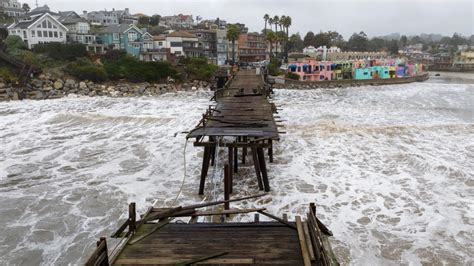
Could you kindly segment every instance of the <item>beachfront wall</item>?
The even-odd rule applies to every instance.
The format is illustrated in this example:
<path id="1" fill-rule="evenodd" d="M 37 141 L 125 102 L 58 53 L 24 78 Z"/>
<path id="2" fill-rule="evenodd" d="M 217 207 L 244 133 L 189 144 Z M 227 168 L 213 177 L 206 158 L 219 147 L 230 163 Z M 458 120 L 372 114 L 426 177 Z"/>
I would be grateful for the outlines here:
<path id="1" fill-rule="evenodd" d="M 405 61 L 400 59 L 384 59 L 364 60 L 340 61 L 318 61 L 314 58 L 307 57 L 307 58 L 296 60 L 288 64 L 288 73 L 290 73 L 298 75 L 300 81 L 312 81 L 335 80 L 353 79 L 360 80 L 399 78 L 421 74 L 423 70 L 423 66 L 420 64 L 405 64 Z"/>

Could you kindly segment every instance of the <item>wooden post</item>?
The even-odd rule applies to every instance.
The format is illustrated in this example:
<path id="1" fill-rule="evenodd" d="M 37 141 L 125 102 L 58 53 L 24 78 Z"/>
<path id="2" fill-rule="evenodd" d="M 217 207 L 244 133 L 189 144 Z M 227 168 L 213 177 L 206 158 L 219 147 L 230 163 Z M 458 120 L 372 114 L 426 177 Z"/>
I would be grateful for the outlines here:
<path id="1" fill-rule="evenodd" d="M 247 158 L 245 158 L 247 154 L 247 147 L 243 147 L 242 150 L 242 164 L 245 164 L 245 159 Z M 247 143 L 247 137 L 243 137 L 243 142 Z"/>
<path id="2" fill-rule="evenodd" d="M 254 221 L 255 223 L 259 223 L 259 214 L 257 213 L 255 214 L 254 215 Z"/>
<path id="3" fill-rule="evenodd" d="M 233 149 L 235 148 L 231 147 L 228 147 L 228 166 L 231 171 L 229 173 L 229 181 L 231 186 L 230 187 L 229 193 L 232 193 L 232 189 L 233 175 L 232 171 L 233 167 Z"/>
<path id="4" fill-rule="evenodd" d="M 268 178 L 265 160 L 264 151 L 263 153 L 263 148 L 257 148 L 258 161 L 259 161 L 261 173 L 262 173 L 262 177 L 264 185 L 265 191 L 268 192 L 270 191 L 270 187 Z"/>
<path id="5" fill-rule="evenodd" d="M 271 138 L 269 141 L 269 143 L 270 147 L 268 148 L 269 162 L 272 163 L 273 163 L 273 142 Z"/>
<path id="6" fill-rule="evenodd" d="M 229 168 L 229 164 L 225 164 L 224 167 L 224 200 L 227 201 L 229 200 L 230 196 L 230 185 L 231 179 L 230 181 L 230 176 L 232 172 L 230 166 Z M 224 208 L 225 210 L 229 210 L 230 206 L 229 202 L 225 202 L 227 203 L 224 203 Z"/>
<path id="7" fill-rule="evenodd" d="M 238 148 L 236 147 L 233 148 L 233 154 L 234 152 L 233 157 L 234 161 L 233 162 L 234 173 L 238 173 Z"/>
<path id="8" fill-rule="evenodd" d="M 257 152 L 256 148 L 251 148 L 252 157 L 256 174 L 257 176 L 257 183 L 258 181 L 259 190 L 264 190 L 263 184 L 261 176 L 261 174 Z"/>
<path id="9" fill-rule="evenodd" d="M 204 193 L 205 180 L 206 178 L 209 167 L 210 156 L 211 150 L 212 147 L 205 147 L 204 150 L 203 160 L 201 176 L 199 191 L 199 195 L 203 195 Z"/>
<path id="10" fill-rule="evenodd" d="M 129 221 L 130 219 L 129 226 L 129 233 L 135 232 L 136 228 L 136 206 L 135 202 L 133 202 L 129 204 Z"/>

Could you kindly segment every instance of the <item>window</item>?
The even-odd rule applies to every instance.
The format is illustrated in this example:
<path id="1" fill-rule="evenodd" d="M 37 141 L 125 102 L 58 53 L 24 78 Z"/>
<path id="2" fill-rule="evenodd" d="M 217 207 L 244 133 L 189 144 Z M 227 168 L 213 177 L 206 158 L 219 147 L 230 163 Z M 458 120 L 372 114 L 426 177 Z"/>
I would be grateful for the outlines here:
<path id="1" fill-rule="evenodd" d="M 52 38 L 53 36 L 53 35 L 52 31 L 49 31 L 49 37 Z"/>
<path id="2" fill-rule="evenodd" d="M 42 28 L 47 28 L 47 24 L 46 20 L 42 22 Z"/>
<path id="3" fill-rule="evenodd" d="M 46 22 L 48 23 L 48 28 L 52 28 L 52 23 L 50 21 Z"/>
<path id="4" fill-rule="evenodd" d="M 47 38 L 48 36 L 48 32 L 47 31 L 43 31 L 43 37 Z"/>
<path id="5" fill-rule="evenodd" d="M 24 39 L 28 38 L 27 37 L 27 34 L 25 30 L 24 29 L 23 34 Z"/>
<path id="6" fill-rule="evenodd" d="M 129 41 L 136 41 L 137 39 L 137 33 L 133 31 L 129 31 L 131 32 L 128 32 L 128 37 Z"/>
<path id="7" fill-rule="evenodd" d="M 37 37 L 35 36 L 36 34 L 35 35 L 36 31 L 34 30 L 32 30 L 31 33 L 32 37 Z"/>
<path id="8" fill-rule="evenodd" d="M 37 28 L 41 28 L 41 24 L 39 24 L 38 23 Z"/>
<path id="9" fill-rule="evenodd" d="M 63 32 L 59 32 L 60 36 L 60 38 L 63 38 Z"/>
<path id="10" fill-rule="evenodd" d="M 38 37 L 42 37 L 42 31 L 38 31 Z"/>
<path id="11" fill-rule="evenodd" d="M 57 26 L 53 24 L 53 28 L 56 29 L 57 29 Z"/>
<path id="12" fill-rule="evenodd" d="M 113 39 L 114 41 L 118 41 L 119 39 L 119 33 L 113 33 Z"/>
<path id="13" fill-rule="evenodd" d="M 159 46 L 163 46 L 163 42 L 160 41 L 158 44 Z"/>
<path id="14" fill-rule="evenodd" d="M 58 38 L 58 32 L 56 31 L 54 31 L 54 37 L 57 38 Z"/>
<path id="15" fill-rule="evenodd" d="M 173 47 L 182 47 L 182 42 L 170 42 L 170 46 Z"/>

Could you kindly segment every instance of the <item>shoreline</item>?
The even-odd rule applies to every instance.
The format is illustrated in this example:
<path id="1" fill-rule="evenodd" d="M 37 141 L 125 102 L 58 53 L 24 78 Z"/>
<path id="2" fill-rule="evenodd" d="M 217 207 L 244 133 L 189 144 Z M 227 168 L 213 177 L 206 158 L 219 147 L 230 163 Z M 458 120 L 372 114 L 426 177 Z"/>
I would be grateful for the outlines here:
<path id="1" fill-rule="evenodd" d="M 389 85 L 409 83 L 416 82 L 421 82 L 425 81 L 429 79 L 429 74 L 430 73 L 426 72 L 415 76 L 399 78 L 383 79 L 359 80 L 335 80 L 313 81 L 301 81 L 293 80 L 285 78 L 280 78 L 276 77 L 274 87 L 278 89 L 280 88 L 293 89 L 305 89 L 328 88 L 340 88 L 351 87 L 368 86 Z"/>
<path id="2" fill-rule="evenodd" d="M 144 82 L 140 83 L 120 82 L 95 83 L 91 81 L 79 81 L 72 79 L 61 79 L 48 74 L 44 74 L 30 81 L 26 87 L 14 87 L 10 84 L 6 84 L 0 80 L 0 101 L 35 100 L 57 99 L 66 97 L 87 96 L 91 97 L 100 96 L 106 96 L 115 98 L 124 97 L 155 96 L 170 92 L 208 90 L 214 85 L 209 82 L 196 80 L 188 82 L 178 83 L 152 83 Z"/>

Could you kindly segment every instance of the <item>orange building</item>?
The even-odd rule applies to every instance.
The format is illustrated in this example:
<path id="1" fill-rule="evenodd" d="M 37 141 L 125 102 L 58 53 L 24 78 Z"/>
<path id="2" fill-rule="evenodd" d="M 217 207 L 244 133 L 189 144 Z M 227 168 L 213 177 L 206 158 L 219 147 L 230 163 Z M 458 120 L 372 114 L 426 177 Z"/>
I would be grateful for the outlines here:
<path id="1" fill-rule="evenodd" d="M 256 62 L 261 61 L 266 59 L 266 42 L 263 34 L 256 33 L 240 33 L 238 40 L 238 54 L 239 62 Z"/>

